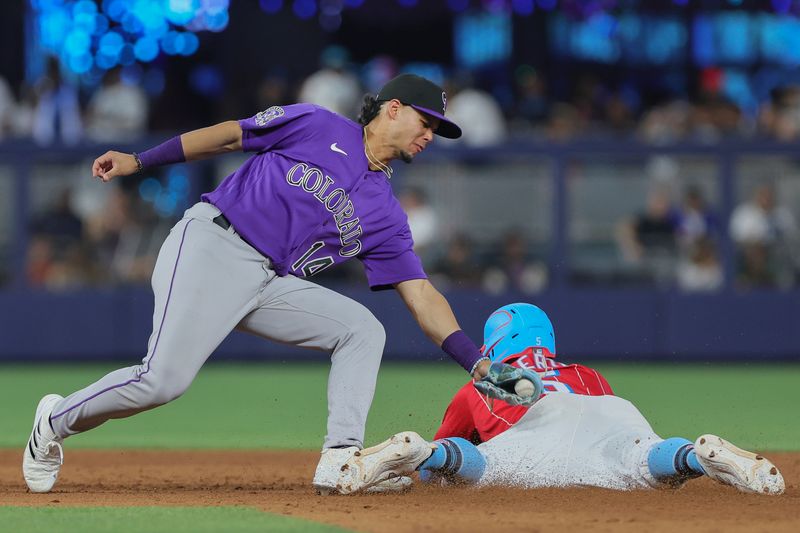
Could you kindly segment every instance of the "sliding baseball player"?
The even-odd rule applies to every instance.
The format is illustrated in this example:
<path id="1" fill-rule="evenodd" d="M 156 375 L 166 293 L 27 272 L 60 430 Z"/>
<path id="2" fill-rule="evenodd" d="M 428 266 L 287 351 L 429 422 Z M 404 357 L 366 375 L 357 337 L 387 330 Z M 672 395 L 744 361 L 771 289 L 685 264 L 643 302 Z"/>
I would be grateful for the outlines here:
<path id="1" fill-rule="evenodd" d="M 746 493 L 782 494 L 786 487 L 778 468 L 762 456 L 739 448 L 716 435 L 702 435 L 693 442 L 682 437 L 660 438 L 633 404 L 615 395 L 605 378 L 592 368 L 555 361 L 555 336 L 551 322 L 543 311 L 532 304 L 516 303 L 497 309 L 486 322 L 484 352 L 496 363 L 503 362 L 532 373 L 525 376 L 539 382 L 535 389 L 540 398 L 531 408 L 485 397 L 480 382 L 469 382 L 457 392 L 449 406 L 433 442 L 427 442 L 414 432 L 399 433 L 380 445 L 363 450 L 350 461 L 339 480 L 343 492 L 355 492 L 371 486 L 401 488 L 411 484 L 407 475 L 417 469 L 423 481 L 457 481 L 488 485 L 516 486 L 525 488 L 591 486 L 622 490 L 676 487 L 702 475 Z"/>

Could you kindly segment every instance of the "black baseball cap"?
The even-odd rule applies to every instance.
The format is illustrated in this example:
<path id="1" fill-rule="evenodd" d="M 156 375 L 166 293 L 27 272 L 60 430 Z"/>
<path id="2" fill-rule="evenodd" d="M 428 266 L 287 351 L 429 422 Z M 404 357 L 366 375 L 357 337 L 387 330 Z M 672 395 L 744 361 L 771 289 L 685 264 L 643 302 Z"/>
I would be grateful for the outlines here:
<path id="1" fill-rule="evenodd" d="M 460 127 L 445 117 L 447 98 L 445 91 L 439 86 L 427 79 L 413 74 L 402 74 L 387 82 L 380 90 L 376 97 L 377 101 L 387 101 L 396 99 L 405 105 L 409 105 L 419 111 L 439 119 L 440 124 L 435 133 L 443 137 L 453 139 L 459 138 L 462 133 Z"/>

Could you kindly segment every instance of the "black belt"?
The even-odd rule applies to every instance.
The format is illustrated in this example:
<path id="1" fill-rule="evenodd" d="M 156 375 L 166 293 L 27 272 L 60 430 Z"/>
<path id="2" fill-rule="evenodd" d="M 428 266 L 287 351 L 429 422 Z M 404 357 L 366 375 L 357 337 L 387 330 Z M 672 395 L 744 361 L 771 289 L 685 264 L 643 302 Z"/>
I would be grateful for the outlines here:
<path id="1" fill-rule="evenodd" d="M 221 213 L 211 221 L 223 229 L 227 231 L 231 226 L 231 222 L 224 216 L 225 215 Z"/>

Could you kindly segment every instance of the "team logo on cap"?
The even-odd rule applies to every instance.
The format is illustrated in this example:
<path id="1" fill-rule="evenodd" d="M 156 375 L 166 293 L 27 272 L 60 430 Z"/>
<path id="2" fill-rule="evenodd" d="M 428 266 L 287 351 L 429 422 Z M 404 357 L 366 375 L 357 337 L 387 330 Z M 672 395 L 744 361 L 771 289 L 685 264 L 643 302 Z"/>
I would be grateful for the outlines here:
<path id="1" fill-rule="evenodd" d="M 442 95 L 442 99 L 443 111 L 446 111 L 447 105 L 447 97 L 445 92 L 443 90 Z"/>
<path id="2" fill-rule="evenodd" d="M 282 116 L 286 113 L 283 108 L 279 106 L 273 106 L 269 108 L 256 114 L 255 119 L 256 124 L 262 127 L 266 125 L 273 120 Z"/>

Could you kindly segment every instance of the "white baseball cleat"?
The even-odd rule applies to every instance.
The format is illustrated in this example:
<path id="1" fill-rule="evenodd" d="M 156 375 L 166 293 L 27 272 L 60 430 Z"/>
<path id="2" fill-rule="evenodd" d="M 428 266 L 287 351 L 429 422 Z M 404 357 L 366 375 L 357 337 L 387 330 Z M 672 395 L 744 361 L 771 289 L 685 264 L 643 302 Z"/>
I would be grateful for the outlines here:
<path id="1" fill-rule="evenodd" d="M 719 437 L 708 434 L 700 436 L 695 443 L 695 452 L 699 462 L 709 477 L 723 484 L 732 486 L 743 492 L 778 495 L 785 491 L 785 481 L 776 466 L 762 456 L 739 448 Z"/>
<path id="2" fill-rule="evenodd" d="M 425 440 L 415 432 L 403 432 L 395 435 L 379 445 L 356 452 L 350 460 L 343 466 L 337 489 L 340 494 L 349 494 L 367 489 L 393 478 L 409 475 L 432 454 L 435 446 Z"/>
<path id="3" fill-rule="evenodd" d="M 372 486 L 365 490 L 366 493 L 374 494 L 375 493 L 395 493 L 410 490 L 413 484 L 413 480 L 407 476 L 401 476 L 388 479 Z"/>
<path id="4" fill-rule="evenodd" d="M 316 469 L 313 481 L 313 485 L 320 495 L 324 496 L 337 491 L 337 485 L 345 464 L 352 458 L 355 453 L 359 451 L 359 447 L 354 446 L 345 448 L 330 448 L 322 450 L 320 460 Z"/>
<path id="5" fill-rule="evenodd" d="M 50 426 L 49 417 L 54 407 L 64 397 L 54 394 L 43 396 L 37 407 L 32 431 L 23 455 L 23 474 L 30 492 L 41 493 L 49 492 L 56 483 L 63 460 L 62 438 L 55 435 Z"/>

